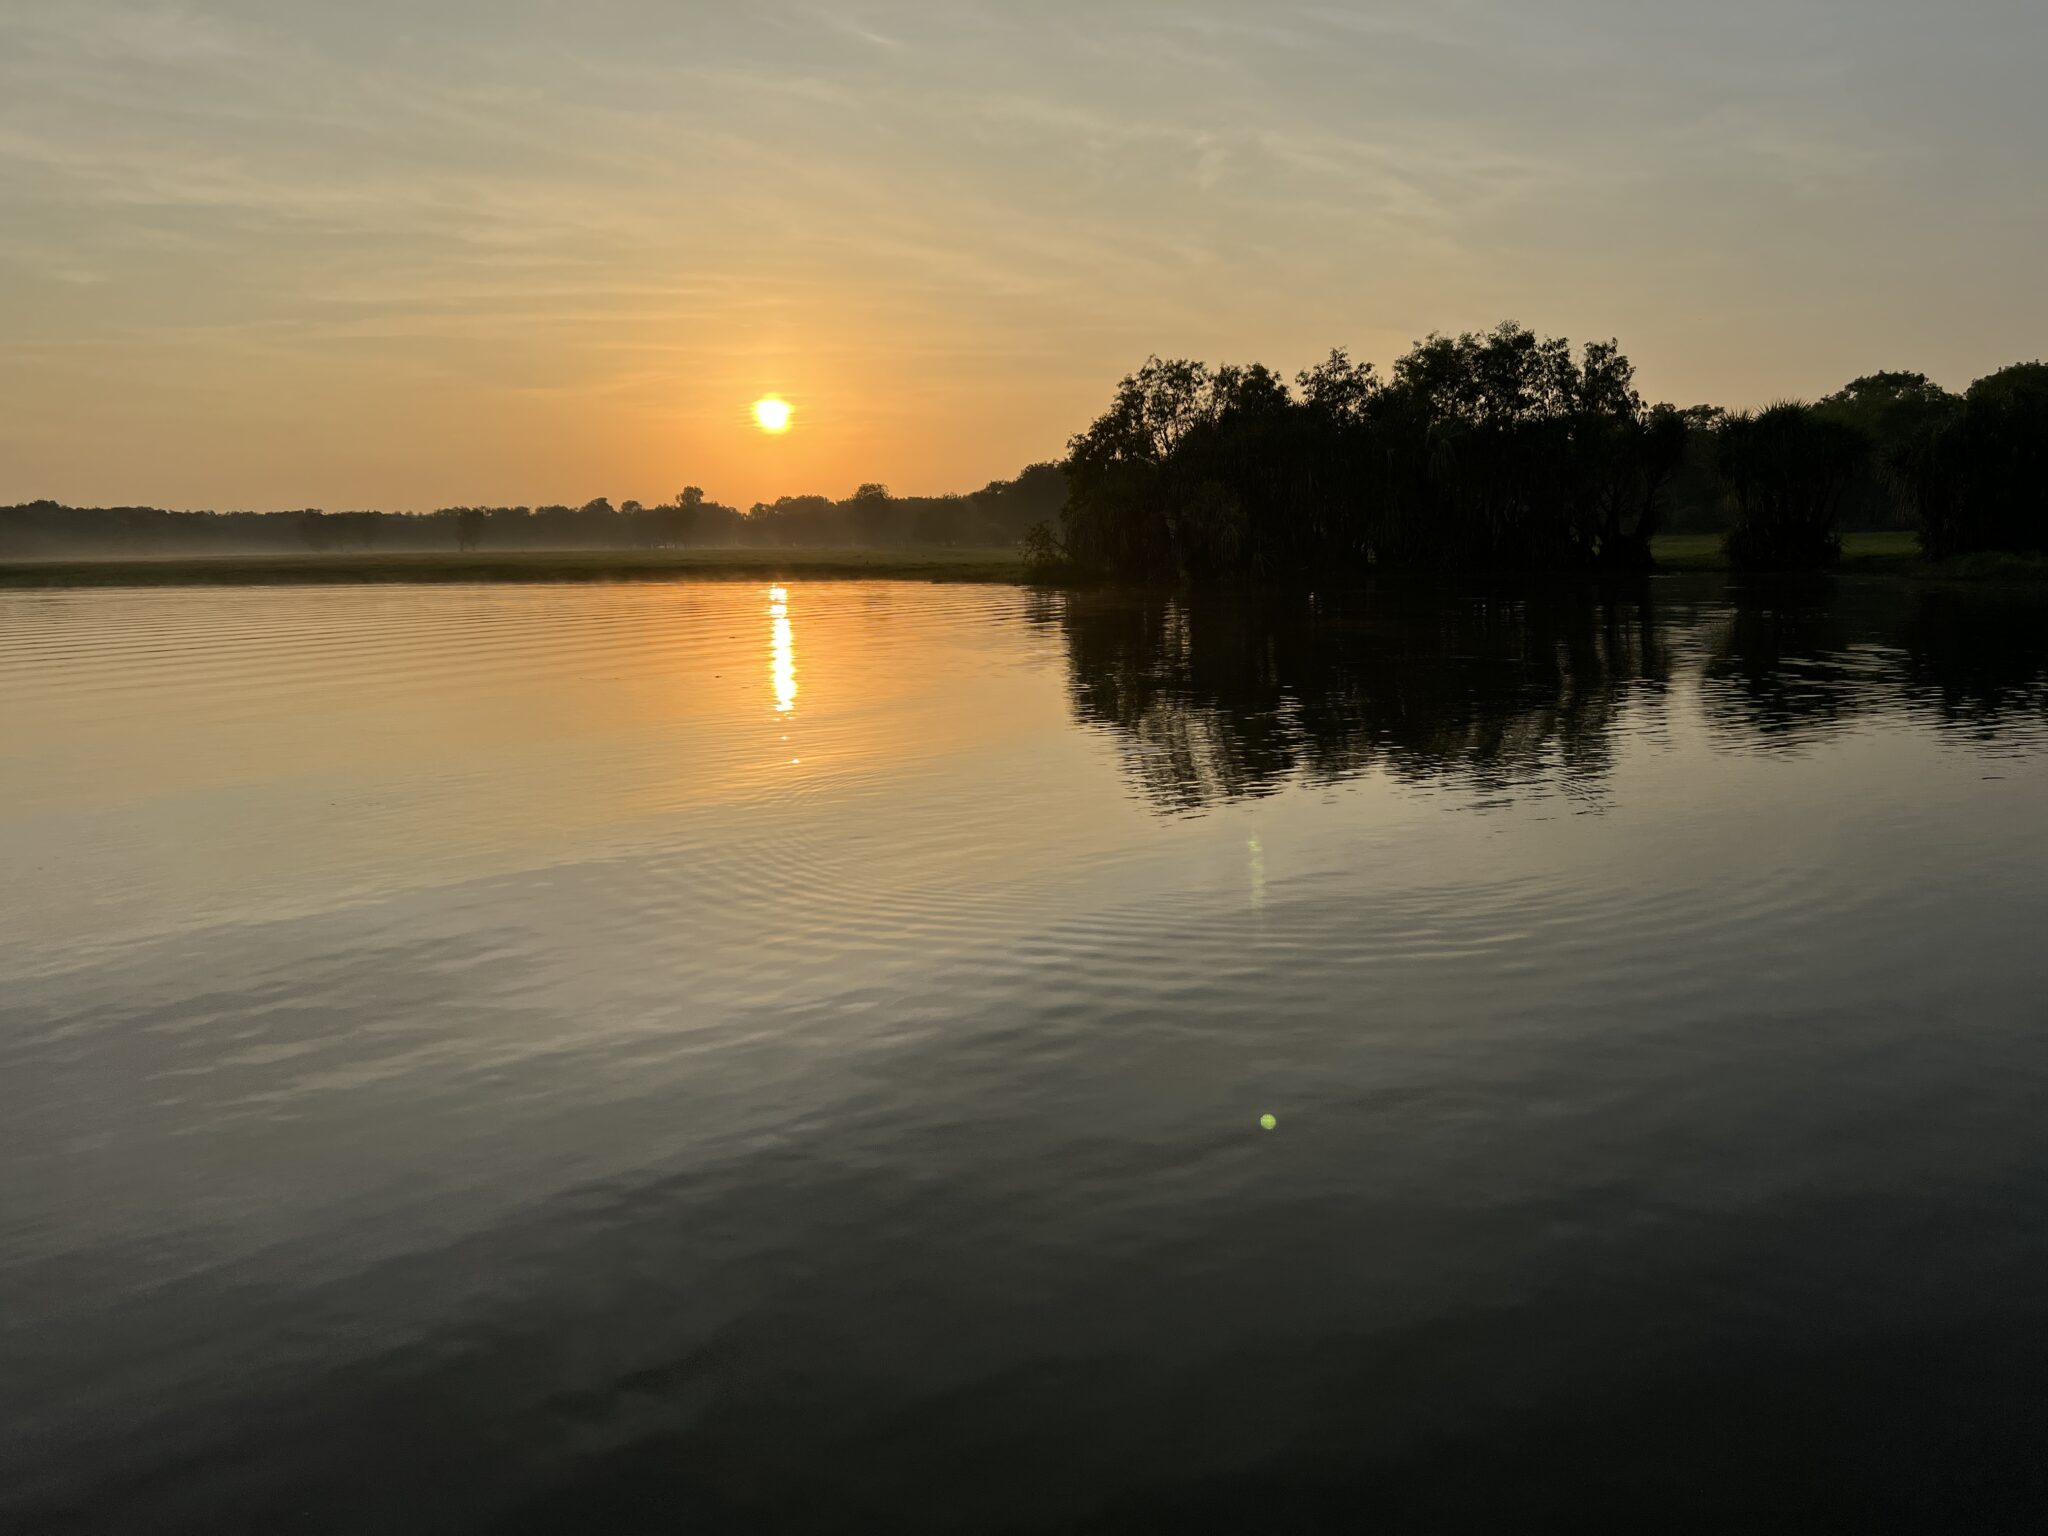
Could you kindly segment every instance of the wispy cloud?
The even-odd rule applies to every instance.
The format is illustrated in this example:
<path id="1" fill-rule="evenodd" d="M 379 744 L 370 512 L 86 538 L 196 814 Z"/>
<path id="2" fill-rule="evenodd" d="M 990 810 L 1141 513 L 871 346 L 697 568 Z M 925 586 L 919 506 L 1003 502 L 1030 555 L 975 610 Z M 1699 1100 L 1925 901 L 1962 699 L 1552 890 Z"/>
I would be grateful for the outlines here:
<path id="1" fill-rule="evenodd" d="M 1962 45 L 1906 0 L 1793 8 L 1574 0 L 1533 8 L 1503 0 L 1279 0 L 1260 8 L 1219 0 L 768 0 L 745 6 L 503 0 L 487 16 L 399 1 L 41 0 L 0 8 L 0 389 L 27 443 L 63 438 L 37 379 L 89 376 L 95 400 L 162 403 L 171 384 L 276 416 L 294 393 L 395 404 L 379 431 L 429 433 L 501 396 L 554 402 L 564 443 L 611 441 L 605 410 L 666 421 L 644 444 L 650 462 L 677 441 L 742 473 L 743 448 L 689 426 L 688 411 L 770 374 L 841 425 L 867 471 L 908 486 L 987 477 L 1058 442 L 1107 381 L 1152 348 L 1239 354 L 1485 320 L 1489 308 L 1618 328 L 1624 302 L 1641 334 L 1624 336 L 1678 396 L 1741 395 L 1736 340 L 1765 368 L 1786 311 L 1823 281 L 1803 268 L 1760 274 L 1758 249 L 1810 261 L 1887 226 L 1885 272 L 1937 285 L 1966 249 L 1979 270 L 2026 269 L 2041 221 L 2015 215 L 2015 181 L 1974 171 L 2048 132 L 2048 107 L 1983 34 Z M 1875 268 L 1837 261 L 1828 303 L 1863 293 L 1868 315 L 1908 313 L 1912 295 L 1877 294 Z M 1972 300 L 2016 333 L 2048 324 L 2036 284 Z M 1942 230 L 1897 217 L 1908 192 L 1943 208 Z M 138 403 L 130 463 L 148 464 L 150 416 Z M 1008 391 L 999 422 L 961 403 Z M 233 421 L 224 416 L 218 461 L 232 473 Z M 294 493 L 366 501 L 369 489 Z"/>

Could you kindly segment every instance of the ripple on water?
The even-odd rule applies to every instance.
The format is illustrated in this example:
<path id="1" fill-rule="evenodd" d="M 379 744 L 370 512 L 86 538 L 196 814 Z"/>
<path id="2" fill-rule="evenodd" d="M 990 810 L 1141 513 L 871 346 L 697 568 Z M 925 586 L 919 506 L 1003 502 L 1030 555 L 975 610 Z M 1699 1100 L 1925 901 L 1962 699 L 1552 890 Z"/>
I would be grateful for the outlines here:
<path id="1" fill-rule="evenodd" d="M 1372 1507 L 1421 1527 L 1628 1503 L 1583 1485 L 1583 1445 L 1615 1447 L 1652 1510 L 1784 1498 L 1778 1453 L 1797 1444 L 1806 1485 L 1981 1512 L 1970 1487 L 2022 1488 L 2036 1456 L 2010 1436 L 2039 1377 L 2043 1047 L 2044 649 L 2030 608 L 1849 584 L 1823 598 L 1664 582 L 1622 597 L 1393 585 L 1354 604 L 795 582 L 740 584 L 0 594 L 0 1123 L 0 1415 L 35 1429 L 0 1446 L 0 1511 L 21 1528 L 167 1530 L 326 1516 L 345 1529 L 522 1529 L 1124 1528 L 1173 1510 L 1186 1528 Z M 1967 1437 L 1980 1457 L 1866 1454 Z"/>

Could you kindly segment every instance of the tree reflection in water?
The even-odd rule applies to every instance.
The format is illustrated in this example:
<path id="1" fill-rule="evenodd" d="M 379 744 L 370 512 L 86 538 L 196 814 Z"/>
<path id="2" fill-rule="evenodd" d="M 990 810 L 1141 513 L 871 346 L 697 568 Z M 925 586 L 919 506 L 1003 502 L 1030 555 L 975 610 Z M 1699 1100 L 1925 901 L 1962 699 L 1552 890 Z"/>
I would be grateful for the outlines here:
<path id="1" fill-rule="evenodd" d="M 1674 708 L 1696 709 L 1723 747 L 1789 751 L 1877 714 L 1917 718 L 1977 743 L 2033 751 L 2048 726 L 2048 592 L 1921 587 L 1893 581 L 1776 583 L 1685 577 L 1622 582 L 1468 583 L 1394 580 L 1343 593 L 1165 594 L 1094 590 L 1040 596 L 1032 618 L 1061 631 L 1076 718 L 1114 730 L 1129 777 L 1159 811 L 1179 814 L 1300 784 L 1333 783 L 1376 769 L 1404 782 L 1456 781 L 1483 793 L 1542 787 L 1600 806 L 1624 717 L 1635 732 L 1659 730 Z"/>

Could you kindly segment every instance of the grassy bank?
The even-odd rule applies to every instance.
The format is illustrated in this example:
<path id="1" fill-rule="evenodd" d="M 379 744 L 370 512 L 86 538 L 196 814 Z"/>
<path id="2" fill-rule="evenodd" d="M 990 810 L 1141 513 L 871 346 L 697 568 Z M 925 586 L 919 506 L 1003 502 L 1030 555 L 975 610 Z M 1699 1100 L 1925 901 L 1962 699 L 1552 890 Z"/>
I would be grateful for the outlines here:
<path id="1" fill-rule="evenodd" d="M 912 548 L 760 549 L 732 548 L 641 551 L 569 550 L 565 551 L 363 552 L 145 558 L 99 558 L 0 562 L 0 587 L 38 587 L 358 583 L 551 582 L 686 578 L 769 580 L 803 577 L 967 582 L 1020 580 L 1024 569 L 1021 556 L 1011 549 Z"/>

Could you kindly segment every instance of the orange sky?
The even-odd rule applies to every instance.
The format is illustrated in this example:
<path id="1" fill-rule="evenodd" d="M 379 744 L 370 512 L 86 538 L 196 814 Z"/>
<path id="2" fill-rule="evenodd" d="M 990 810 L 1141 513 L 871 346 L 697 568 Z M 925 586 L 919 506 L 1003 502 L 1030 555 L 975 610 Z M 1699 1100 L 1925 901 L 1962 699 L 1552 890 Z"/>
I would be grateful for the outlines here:
<path id="1" fill-rule="evenodd" d="M 881 479 L 901 493 L 969 489 L 1059 451 L 1147 352 L 1303 367 L 1336 343 L 1383 362 L 1422 334 L 1514 319 L 1575 338 L 1619 336 L 1652 397 L 1737 404 L 1820 393 L 1875 367 L 1922 368 L 1951 386 L 2044 349 L 2048 213 L 2030 157 L 2048 129 L 2034 68 L 2048 52 L 2043 8 L 1974 3 L 1963 26 L 1901 0 L 1679 6 L 1662 0 L 1438 0 L 1362 5 L 920 0 L 712 7 L 626 0 L 423 8 L 393 0 L 44 0 L 0 13 L 0 500 L 347 508 L 665 498 L 690 482 L 733 504 Z M 797 408 L 793 432 L 764 437 L 748 405 L 774 391 Z"/>

